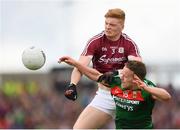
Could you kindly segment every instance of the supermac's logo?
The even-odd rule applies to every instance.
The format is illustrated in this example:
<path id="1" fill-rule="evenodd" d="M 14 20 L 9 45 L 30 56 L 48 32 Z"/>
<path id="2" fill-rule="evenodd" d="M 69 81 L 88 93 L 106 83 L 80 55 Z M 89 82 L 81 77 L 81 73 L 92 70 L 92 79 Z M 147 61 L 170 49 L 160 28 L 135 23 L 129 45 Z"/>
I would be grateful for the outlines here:
<path id="1" fill-rule="evenodd" d="M 121 62 L 126 60 L 126 58 L 125 57 L 115 58 L 107 58 L 106 55 L 102 55 L 99 59 L 98 62 L 107 64 L 110 63 L 121 63 Z"/>

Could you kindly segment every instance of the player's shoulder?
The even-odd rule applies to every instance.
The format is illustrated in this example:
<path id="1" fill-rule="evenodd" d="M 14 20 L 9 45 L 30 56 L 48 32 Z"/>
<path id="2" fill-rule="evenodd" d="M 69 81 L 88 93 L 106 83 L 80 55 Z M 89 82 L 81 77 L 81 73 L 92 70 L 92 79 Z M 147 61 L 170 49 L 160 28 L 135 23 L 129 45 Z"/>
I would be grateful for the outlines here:
<path id="1" fill-rule="evenodd" d="M 132 39 L 129 37 L 130 36 L 125 33 L 122 33 L 121 36 L 126 39 L 129 40 L 127 39 Z"/>
<path id="2" fill-rule="evenodd" d="M 88 40 L 88 43 L 91 43 L 96 42 L 100 40 L 104 37 L 105 34 L 104 31 L 101 32 L 95 35 Z"/>
<path id="3" fill-rule="evenodd" d="M 144 79 L 144 83 L 151 87 L 156 87 L 155 83 L 154 83 L 151 81 L 147 79 Z"/>
<path id="4" fill-rule="evenodd" d="M 93 36 L 92 38 L 103 37 L 105 34 L 104 30 L 103 32 L 102 30 L 101 32 Z"/>
<path id="5" fill-rule="evenodd" d="M 131 43 L 135 43 L 134 42 L 127 34 L 123 33 L 121 35 L 123 39 Z"/>

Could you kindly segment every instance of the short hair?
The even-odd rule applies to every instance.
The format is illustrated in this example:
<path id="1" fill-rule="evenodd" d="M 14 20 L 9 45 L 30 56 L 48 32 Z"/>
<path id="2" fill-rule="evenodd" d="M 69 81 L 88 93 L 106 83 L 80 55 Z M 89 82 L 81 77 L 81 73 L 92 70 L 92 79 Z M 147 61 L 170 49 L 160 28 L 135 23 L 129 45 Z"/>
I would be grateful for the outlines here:
<path id="1" fill-rule="evenodd" d="M 111 17 L 114 18 L 120 19 L 124 21 L 125 21 L 125 12 L 122 10 L 118 8 L 113 8 L 115 9 L 109 9 L 107 13 L 105 14 L 105 18 Z"/>
<path id="2" fill-rule="evenodd" d="M 142 80 L 144 80 L 144 79 L 146 75 L 146 68 L 145 64 L 139 61 L 129 61 L 126 63 L 126 67 L 130 69 L 132 71 Z"/>

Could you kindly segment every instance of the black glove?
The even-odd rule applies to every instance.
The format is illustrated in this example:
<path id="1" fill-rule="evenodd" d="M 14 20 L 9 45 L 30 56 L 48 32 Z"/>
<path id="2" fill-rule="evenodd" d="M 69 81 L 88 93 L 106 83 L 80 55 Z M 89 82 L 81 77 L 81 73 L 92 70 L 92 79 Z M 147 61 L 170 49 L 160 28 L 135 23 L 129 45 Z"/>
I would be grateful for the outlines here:
<path id="1" fill-rule="evenodd" d="M 72 83 L 71 84 L 67 86 L 64 93 L 65 97 L 66 97 L 71 100 L 75 101 L 77 98 L 77 96 L 76 85 Z"/>
<path id="2" fill-rule="evenodd" d="M 113 83 L 112 82 L 112 81 L 114 77 L 115 76 L 119 74 L 119 72 L 117 71 L 110 71 L 112 72 L 107 72 L 100 76 L 99 77 L 97 81 L 97 82 L 101 82 L 107 84 Z"/>

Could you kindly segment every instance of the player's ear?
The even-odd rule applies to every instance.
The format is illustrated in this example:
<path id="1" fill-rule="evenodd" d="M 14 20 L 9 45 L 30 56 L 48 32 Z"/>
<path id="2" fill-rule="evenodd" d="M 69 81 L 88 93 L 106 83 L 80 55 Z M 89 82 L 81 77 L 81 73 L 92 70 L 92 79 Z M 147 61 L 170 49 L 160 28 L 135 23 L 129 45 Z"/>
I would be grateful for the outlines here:
<path id="1" fill-rule="evenodd" d="M 120 22 L 121 26 L 122 31 L 124 28 L 124 21 L 121 20 Z"/>

